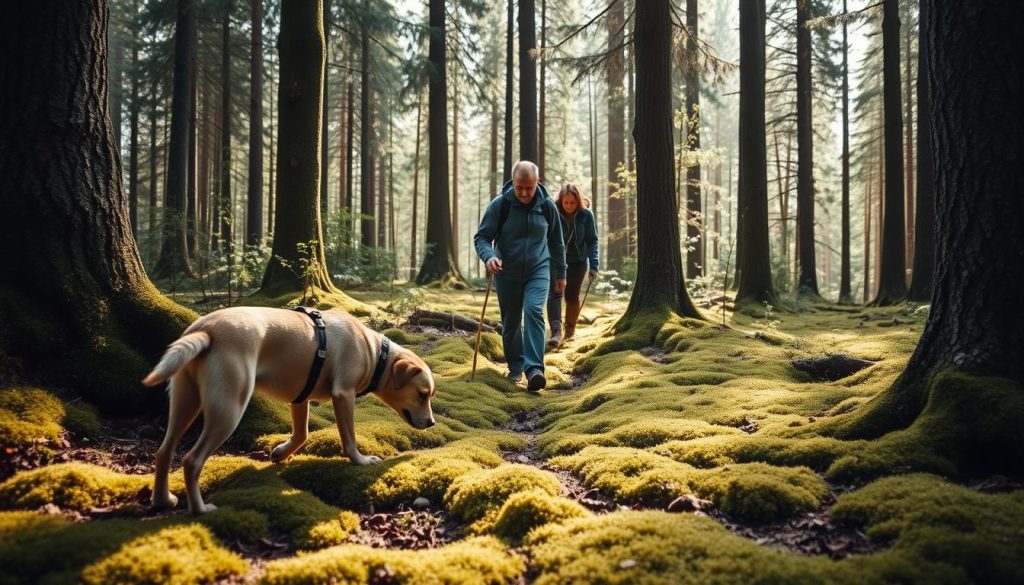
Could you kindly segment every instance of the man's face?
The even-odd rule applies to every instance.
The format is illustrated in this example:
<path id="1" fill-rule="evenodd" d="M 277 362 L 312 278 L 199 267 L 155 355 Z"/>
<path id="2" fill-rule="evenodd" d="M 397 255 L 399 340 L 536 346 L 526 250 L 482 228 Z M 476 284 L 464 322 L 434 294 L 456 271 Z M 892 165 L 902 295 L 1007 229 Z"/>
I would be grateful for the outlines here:
<path id="1" fill-rule="evenodd" d="M 513 181 L 514 192 L 517 199 L 522 205 L 527 205 L 532 201 L 537 187 L 538 179 L 529 173 L 518 173 L 515 177 Z"/>

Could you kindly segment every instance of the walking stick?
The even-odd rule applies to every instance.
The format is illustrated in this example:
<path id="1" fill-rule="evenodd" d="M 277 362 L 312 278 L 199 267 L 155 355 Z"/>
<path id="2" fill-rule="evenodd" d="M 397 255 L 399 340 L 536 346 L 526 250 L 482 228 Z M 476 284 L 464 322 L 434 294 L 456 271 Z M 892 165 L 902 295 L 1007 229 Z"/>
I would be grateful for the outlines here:
<path id="1" fill-rule="evenodd" d="M 475 375 L 475 373 L 480 345 L 482 330 L 486 308 L 493 281 L 493 274 L 488 270 L 488 275 L 487 288 L 478 326 L 475 345 L 471 375 L 469 379 L 471 382 Z"/>

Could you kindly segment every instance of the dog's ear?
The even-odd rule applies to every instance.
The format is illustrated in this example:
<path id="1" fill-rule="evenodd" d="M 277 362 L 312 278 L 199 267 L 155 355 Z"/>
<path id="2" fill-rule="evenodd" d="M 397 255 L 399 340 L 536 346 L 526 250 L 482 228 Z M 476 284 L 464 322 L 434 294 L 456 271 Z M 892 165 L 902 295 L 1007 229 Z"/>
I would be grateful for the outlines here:
<path id="1" fill-rule="evenodd" d="M 398 390 L 408 384 L 411 379 L 422 371 L 420 367 L 408 360 L 400 359 L 394 362 L 392 374 L 394 389 Z"/>

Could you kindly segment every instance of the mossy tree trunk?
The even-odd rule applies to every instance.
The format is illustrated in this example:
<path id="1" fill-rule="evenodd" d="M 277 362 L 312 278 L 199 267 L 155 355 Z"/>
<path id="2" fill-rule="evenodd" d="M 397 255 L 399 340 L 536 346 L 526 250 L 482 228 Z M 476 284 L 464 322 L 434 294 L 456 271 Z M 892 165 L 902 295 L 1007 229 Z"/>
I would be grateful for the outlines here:
<path id="1" fill-rule="evenodd" d="M 885 181 L 883 201 L 880 276 L 877 295 L 871 304 L 877 306 L 891 305 L 904 301 L 907 293 L 906 281 L 905 224 L 903 158 L 903 126 L 900 71 L 900 28 L 898 0 L 883 0 L 883 82 Z"/>
<path id="2" fill-rule="evenodd" d="M 360 133 L 360 219 L 361 245 L 365 248 L 372 248 L 374 244 L 374 214 L 372 189 L 373 185 L 373 130 L 371 106 L 372 91 L 370 73 L 369 33 L 364 26 L 361 36 L 361 52 Z"/>
<path id="3" fill-rule="evenodd" d="M 740 87 L 739 210 L 739 231 L 737 245 L 738 289 L 735 306 L 752 305 L 759 308 L 764 302 L 778 307 L 779 303 L 773 284 L 771 270 L 768 225 L 767 162 L 765 126 L 765 0 L 748 0 L 740 3 Z"/>
<path id="4" fill-rule="evenodd" d="M 430 30 L 429 49 L 430 75 L 428 87 L 428 110 L 427 123 L 429 151 L 428 158 L 428 199 L 425 246 L 425 254 L 416 281 L 419 285 L 435 282 L 461 284 L 464 280 L 458 270 L 453 247 L 450 201 L 447 120 L 447 74 L 445 9 L 443 0 L 429 0 L 429 22 Z"/>
<path id="5" fill-rule="evenodd" d="M 192 0 L 177 0 L 177 21 L 175 31 L 173 88 L 172 95 L 170 143 L 168 147 L 167 180 L 162 229 L 160 255 L 154 269 L 155 276 L 163 278 L 192 273 L 188 252 L 186 229 L 189 124 L 193 105 L 191 101 L 195 62 L 193 51 L 196 45 L 196 16 Z"/>
<path id="6" fill-rule="evenodd" d="M 842 25 L 842 75 L 841 88 L 842 130 L 842 168 L 841 203 L 842 207 L 841 273 L 839 296 L 839 304 L 852 304 L 850 229 L 850 174 L 849 125 L 849 86 L 848 55 L 849 51 L 848 36 L 848 24 L 844 21 Z M 847 11 L 846 0 L 843 0 L 843 14 Z"/>
<path id="7" fill-rule="evenodd" d="M 811 16 L 810 0 L 797 0 L 797 76 L 797 120 L 798 166 L 797 191 L 799 273 L 797 287 L 800 294 L 817 297 L 819 294 L 816 271 L 815 236 L 815 204 L 813 174 L 813 125 L 812 102 L 813 102 L 811 33 L 807 26 Z"/>
<path id="8" fill-rule="evenodd" d="M 931 93 L 929 81 L 930 59 L 928 39 L 924 33 L 930 16 L 932 0 L 921 0 L 919 16 L 919 47 L 917 101 L 919 121 L 917 139 L 918 144 L 917 159 L 917 182 L 915 228 L 915 244 L 911 285 L 907 297 L 909 301 L 927 302 L 932 296 L 932 282 L 935 263 L 934 238 L 935 234 L 934 165 L 930 124 L 926 122 L 932 117 L 931 106 Z"/>
<path id="9" fill-rule="evenodd" d="M 0 86 L 0 152 L 0 190 L 0 249 L 5 265 L 0 274 L 0 350 L 20 361 L 23 377 L 70 388 L 99 405 L 126 412 L 138 409 L 141 402 L 160 403 L 163 394 L 142 392 L 139 381 L 163 350 L 197 315 L 162 297 L 146 276 L 131 231 L 112 124 L 107 114 L 107 7 L 104 1 L 73 3 L 17 3 L 8 7 L 6 22 L 15 24 L 1 35 L 7 75 L 19 81 Z"/>
<path id="10" fill-rule="evenodd" d="M 668 0 L 651 0 L 637 3 L 635 45 L 637 65 L 636 111 L 633 131 L 637 149 L 638 274 L 628 308 L 616 327 L 620 331 L 628 327 L 642 312 L 668 310 L 687 317 L 703 318 L 692 303 L 685 288 L 680 247 L 679 214 L 675 192 L 675 169 L 673 163 L 671 68 L 671 30 L 670 7 Z"/>
<path id="11" fill-rule="evenodd" d="M 1024 119 L 1019 106 L 1024 98 L 1024 69 L 1018 61 L 1024 47 L 1017 25 L 1024 17 L 1024 6 L 1011 0 L 959 4 L 957 9 L 929 10 L 922 22 L 930 61 L 931 116 L 922 123 L 930 123 L 935 159 L 936 266 L 930 317 L 918 346 L 902 376 L 889 389 L 853 415 L 852 423 L 841 433 L 849 437 L 873 437 L 911 424 L 929 401 L 931 381 L 944 370 L 955 369 L 972 374 L 1007 378 L 1024 388 L 1024 362 L 1019 354 L 1024 344 L 1024 313 L 1020 306 L 1018 283 L 1024 281 L 1024 197 L 1020 175 L 1020 153 L 1024 151 Z M 992 412 L 993 417 L 1020 417 L 1020 412 Z M 976 50 L 983 39 L 988 50 Z"/>
<path id="12" fill-rule="evenodd" d="M 276 212 L 272 256 L 263 278 L 260 294 L 271 297 L 294 291 L 305 291 L 307 284 L 329 292 L 339 292 L 330 280 L 324 255 L 320 208 L 320 147 L 322 80 L 325 57 L 324 32 L 322 28 L 322 1 L 284 0 L 281 12 L 281 27 L 278 41 L 280 70 L 279 97 L 279 122 L 277 160 L 277 177 L 278 193 L 275 199 Z M 309 274 L 305 275 L 301 269 L 303 262 L 312 262 Z M 300 255 L 300 247 L 308 246 L 311 241 L 313 246 Z"/>

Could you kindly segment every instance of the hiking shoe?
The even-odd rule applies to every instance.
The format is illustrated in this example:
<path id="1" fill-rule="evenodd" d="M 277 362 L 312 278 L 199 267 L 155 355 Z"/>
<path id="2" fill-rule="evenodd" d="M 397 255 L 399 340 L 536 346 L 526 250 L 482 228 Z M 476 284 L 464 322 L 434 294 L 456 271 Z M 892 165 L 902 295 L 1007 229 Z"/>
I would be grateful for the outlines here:
<path id="1" fill-rule="evenodd" d="M 562 340 L 562 335 L 560 331 L 553 331 L 550 337 L 546 342 L 548 349 L 553 349 L 557 348 L 560 344 Z"/>
<path id="2" fill-rule="evenodd" d="M 543 370 L 536 370 L 528 376 L 528 385 L 527 387 L 530 392 L 538 392 L 546 386 L 546 379 L 542 371 Z"/>
<path id="3" fill-rule="evenodd" d="M 515 384 L 519 383 L 522 377 L 522 373 L 516 373 L 508 372 L 505 377 L 510 383 Z"/>

